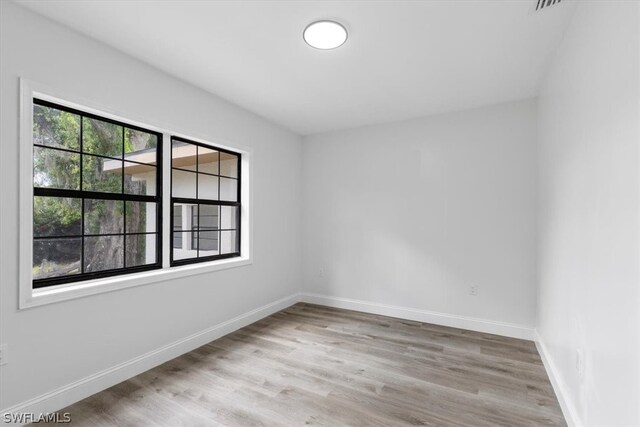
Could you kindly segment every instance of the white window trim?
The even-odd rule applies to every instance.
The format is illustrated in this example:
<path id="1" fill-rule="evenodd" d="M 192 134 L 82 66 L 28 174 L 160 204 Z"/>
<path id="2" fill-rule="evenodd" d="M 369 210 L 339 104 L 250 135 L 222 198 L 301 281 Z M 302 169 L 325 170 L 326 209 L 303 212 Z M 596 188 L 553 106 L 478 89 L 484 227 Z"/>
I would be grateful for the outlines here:
<path id="1" fill-rule="evenodd" d="M 177 129 L 173 126 L 154 125 L 152 120 L 140 119 L 130 114 L 124 114 L 116 109 L 103 106 L 95 102 L 21 78 L 20 82 L 19 201 L 19 310 L 77 298 L 195 275 L 248 265 L 253 263 L 253 221 L 251 213 L 252 199 L 252 149 L 215 138 L 203 137 L 194 137 L 193 133 Z M 33 228 L 33 101 L 34 97 L 163 133 L 163 180 L 162 209 L 163 225 L 162 269 L 89 280 L 36 289 L 32 288 Z M 171 234 L 169 218 L 171 205 L 170 201 L 171 151 L 171 135 L 231 150 L 242 154 L 241 175 L 241 257 L 231 258 L 176 267 L 170 267 Z"/>

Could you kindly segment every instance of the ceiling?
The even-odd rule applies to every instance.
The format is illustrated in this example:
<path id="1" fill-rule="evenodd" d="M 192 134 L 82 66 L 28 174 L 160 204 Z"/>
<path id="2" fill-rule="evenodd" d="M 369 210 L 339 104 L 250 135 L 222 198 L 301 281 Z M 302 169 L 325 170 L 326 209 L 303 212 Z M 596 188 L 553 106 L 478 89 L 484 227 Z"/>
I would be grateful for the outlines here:
<path id="1" fill-rule="evenodd" d="M 465 109 L 535 96 L 545 68 L 571 17 L 576 4 L 568 0 L 535 13 L 535 0 L 317 1 L 109 1 L 17 0 L 26 7 L 127 53 L 194 85 L 228 100 L 303 135 Z M 327 52 L 311 48 L 302 40 L 302 32 L 308 23 L 319 19 L 336 19 L 349 30 L 349 39 L 342 47 Z"/>

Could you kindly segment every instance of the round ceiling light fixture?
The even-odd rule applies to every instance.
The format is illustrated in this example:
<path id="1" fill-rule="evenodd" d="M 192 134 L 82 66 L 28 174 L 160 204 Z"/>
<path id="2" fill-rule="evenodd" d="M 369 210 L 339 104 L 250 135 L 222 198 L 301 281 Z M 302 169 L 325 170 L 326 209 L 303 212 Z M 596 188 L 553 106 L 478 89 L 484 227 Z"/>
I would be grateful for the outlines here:
<path id="1" fill-rule="evenodd" d="M 347 39 L 347 31 L 345 27 L 338 22 L 327 20 L 321 20 L 309 24 L 305 29 L 303 33 L 303 38 L 308 45 L 317 49 L 326 50 L 334 49 L 344 44 Z"/>

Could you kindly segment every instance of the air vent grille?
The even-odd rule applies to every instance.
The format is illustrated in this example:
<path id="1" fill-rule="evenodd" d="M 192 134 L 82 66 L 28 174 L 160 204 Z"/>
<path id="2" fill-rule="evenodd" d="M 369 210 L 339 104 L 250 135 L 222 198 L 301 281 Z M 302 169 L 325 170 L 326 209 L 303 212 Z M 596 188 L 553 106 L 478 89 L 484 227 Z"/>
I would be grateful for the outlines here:
<path id="1" fill-rule="evenodd" d="M 558 4 L 563 0 L 537 0 L 537 3 L 536 10 L 539 11 L 545 8 L 547 8 L 556 4 Z"/>

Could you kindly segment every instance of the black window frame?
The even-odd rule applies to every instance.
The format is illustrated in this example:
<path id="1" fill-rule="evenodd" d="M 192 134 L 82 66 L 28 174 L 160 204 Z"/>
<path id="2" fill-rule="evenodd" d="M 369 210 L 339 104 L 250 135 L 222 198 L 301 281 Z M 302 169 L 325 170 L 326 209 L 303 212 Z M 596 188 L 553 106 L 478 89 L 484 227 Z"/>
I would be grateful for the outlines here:
<path id="1" fill-rule="evenodd" d="M 80 190 L 36 187 L 32 178 L 33 197 L 45 197 L 72 198 L 81 200 L 81 227 L 79 235 L 75 235 L 36 237 L 32 235 L 32 254 L 34 243 L 38 240 L 58 238 L 80 238 L 82 245 L 80 257 L 81 272 L 76 274 L 38 279 L 32 279 L 32 290 L 52 286 L 153 270 L 162 268 L 163 228 L 162 212 L 163 208 L 162 198 L 163 174 L 163 133 L 144 128 L 139 126 L 95 114 L 35 97 L 32 99 L 34 110 L 36 105 L 52 108 L 80 116 L 80 124 L 79 147 L 78 151 L 57 147 L 32 143 L 32 149 L 36 147 L 43 147 L 51 150 L 64 151 L 80 155 Z M 122 233 L 116 233 L 123 236 L 123 268 L 118 268 L 92 272 L 84 272 L 85 265 L 85 238 L 95 235 L 85 233 L 85 200 L 115 200 L 123 202 L 123 228 Z M 125 128 L 146 133 L 157 136 L 156 157 L 156 187 L 155 196 L 130 194 L 124 192 L 125 180 L 124 162 L 148 165 L 152 164 L 133 161 L 126 158 L 127 154 L 124 149 L 125 137 Z M 111 160 L 119 160 L 123 161 L 122 180 L 123 189 L 121 193 L 109 193 L 82 189 L 83 183 L 83 158 L 84 154 Z M 83 152 L 83 118 L 93 119 L 123 127 L 123 147 L 121 159 L 110 156 L 99 155 Z M 156 263 L 137 266 L 126 267 L 126 242 L 127 236 L 156 234 Z M 143 202 L 156 204 L 156 230 L 152 232 L 146 232 L 126 233 L 126 202 Z"/>
<path id="2" fill-rule="evenodd" d="M 236 212 L 236 228 L 227 230 L 218 227 L 218 241 L 219 249 L 221 246 L 221 231 L 236 231 L 236 252 L 200 257 L 198 247 L 196 257 L 192 258 L 174 259 L 174 245 L 172 244 L 170 250 L 170 267 L 206 262 L 223 259 L 233 258 L 241 256 L 241 230 L 242 206 L 241 202 L 242 172 L 241 166 L 243 157 L 241 153 L 222 148 L 211 144 L 208 144 L 181 137 L 171 136 L 169 143 L 171 147 L 170 152 L 170 171 L 171 169 L 170 186 L 171 193 L 170 202 L 170 209 L 171 215 L 170 220 L 171 240 L 173 243 L 174 225 L 174 208 L 175 204 L 206 205 L 218 206 L 221 214 L 222 206 L 232 206 L 237 207 Z M 198 161 L 196 161 L 196 171 L 173 166 L 173 141 L 177 142 L 189 144 L 215 151 L 219 153 L 223 152 L 237 157 L 237 178 L 232 177 L 221 174 L 220 167 L 220 159 L 218 156 L 218 174 L 214 174 L 198 171 Z M 196 174 L 196 198 L 173 197 L 173 169 Z M 218 200 L 204 199 L 198 199 L 198 176 L 202 174 L 218 177 Z M 220 178 L 233 179 L 237 181 L 237 193 L 235 202 L 231 201 L 220 200 Z M 196 151 L 196 160 L 198 155 Z"/>

